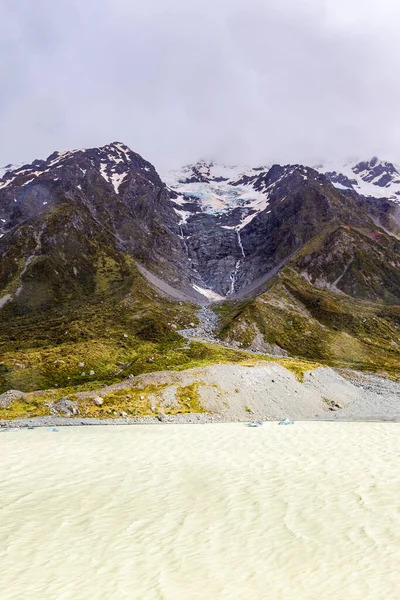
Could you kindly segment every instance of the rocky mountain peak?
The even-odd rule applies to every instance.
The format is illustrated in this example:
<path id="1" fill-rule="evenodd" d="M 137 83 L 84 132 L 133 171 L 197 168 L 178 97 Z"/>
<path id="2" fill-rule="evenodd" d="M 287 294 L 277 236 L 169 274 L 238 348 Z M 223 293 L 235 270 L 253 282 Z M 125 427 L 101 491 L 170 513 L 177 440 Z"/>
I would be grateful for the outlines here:
<path id="1" fill-rule="evenodd" d="M 382 160 L 375 156 L 368 160 L 363 161 L 353 160 L 348 162 L 343 165 L 330 163 L 323 164 L 316 167 L 320 172 L 324 173 L 329 180 L 337 187 L 341 189 L 353 190 L 362 195 L 375 198 L 389 198 L 395 200 L 399 200 L 400 194 L 400 169 L 394 163 Z"/>

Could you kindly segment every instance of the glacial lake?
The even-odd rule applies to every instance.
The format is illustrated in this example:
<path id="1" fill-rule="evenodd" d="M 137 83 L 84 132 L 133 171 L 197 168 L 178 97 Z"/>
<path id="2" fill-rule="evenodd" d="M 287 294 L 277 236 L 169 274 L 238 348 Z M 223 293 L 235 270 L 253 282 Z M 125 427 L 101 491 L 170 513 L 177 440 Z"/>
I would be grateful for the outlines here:
<path id="1" fill-rule="evenodd" d="M 399 598 L 400 582 L 400 423 L 322 423 L 310 422 L 284 426 L 269 422 L 261 428 L 248 428 L 244 424 L 65 427 L 56 432 L 45 429 L 0 432 L 0 568 L 2 600 L 294 600 L 373 600 Z"/>

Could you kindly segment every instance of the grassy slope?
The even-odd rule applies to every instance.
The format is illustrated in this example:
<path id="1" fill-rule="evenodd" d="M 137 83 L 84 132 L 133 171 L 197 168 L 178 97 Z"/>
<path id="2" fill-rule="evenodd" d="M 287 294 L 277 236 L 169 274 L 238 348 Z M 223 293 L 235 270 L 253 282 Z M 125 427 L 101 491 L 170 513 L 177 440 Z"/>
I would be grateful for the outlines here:
<path id="1" fill-rule="evenodd" d="M 343 366 L 374 371 L 385 371 L 394 374 L 400 372 L 400 306 L 357 300 L 336 292 L 316 288 L 303 279 L 293 268 L 287 267 L 276 277 L 267 291 L 255 299 L 239 303 L 226 304 L 219 309 L 222 316 L 221 336 L 226 339 L 235 339 L 242 342 L 244 348 L 250 346 L 257 330 L 262 333 L 266 342 L 280 346 L 292 355 L 319 361 L 332 366 Z"/>

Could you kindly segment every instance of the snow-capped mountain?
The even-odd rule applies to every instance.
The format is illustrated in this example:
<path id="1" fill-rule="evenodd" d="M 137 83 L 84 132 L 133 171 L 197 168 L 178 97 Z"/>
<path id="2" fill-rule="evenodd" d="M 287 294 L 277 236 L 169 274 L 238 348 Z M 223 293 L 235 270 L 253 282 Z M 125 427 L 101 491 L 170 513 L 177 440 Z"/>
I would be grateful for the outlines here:
<path id="1" fill-rule="evenodd" d="M 81 175 L 85 175 L 88 168 L 96 168 L 105 181 L 113 186 L 114 192 L 118 193 L 119 187 L 127 176 L 131 166 L 132 161 L 137 161 L 138 156 L 122 143 L 116 142 L 103 147 L 91 150 L 82 149 L 59 152 L 55 152 L 45 160 L 35 160 L 32 164 L 15 166 L 9 165 L 0 169 L 0 189 L 4 189 L 10 186 L 17 185 L 25 186 L 44 178 L 55 181 L 59 180 L 63 169 L 80 163 Z M 143 161 L 138 165 L 141 170 L 150 172 L 155 169 L 150 164 Z"/>
<path id="2" fill-rule="evenodd" d="M 278 177 L 270 178 L 271 165 L 257 166 L 233 166 L 200 160 L 197 164 L 185 166 L 181 169 L 162 173 L 161 177 L 172 193 L 171 198 L 176 206 L 175 211 L 180 216 L 180 224 L 185 224 L 191 215 L 203 213 L 221 217 L 221 227 L 240 230 L 252 221 L 256 215 L 266 210 L 269 204 L 269 198 L 283 180 L 297 172 L 303 179 L 307 179 L 307 168 L 300 165 L 290 165 L 282 167 Z M 227 215 L 233 215 L 232 222 L 227 223 Z"/>
<path id="3" fill-rule="evenodd" d="M 382 198 L 394 197 L 397 201 L 396 189 L 400 182 L 400 175 L 394 165 L 374 159 L 364 162 L 357 161 L 334 169 L 332 165 L 319 165 L 317 169 L 302 165 L 283 165 L 233 166 L 203 161 L 160 175 L 152 165 L 119 141 L 100 148 L 55 152 L 45 160 L 36 160 L 30 165 L 6 167 L 0 182 L 0 238 L 9 240 L 15 235 L 18 227 L 24 227 L 34 219 L 47 223 L 65 211 L 71 215 L 69 219 L 62 218 L 63 225 L 59 232 L 65 243 L 65 230 L 77 223 L 80 229 L 106 233 L 120 251 L 126 252 L 163 279 L 194 297 L 200 295 L 211 300 L 230 298 L 272 277 L 290 257 L 322 229 L 334 223 L 363 228 L 381 226 L 388 230 L 397 232 L 395 204 L 389 201 L 382 205 Z M 36 231 L 33 257 L 42 253 L 41 233 Z M 363 200 L 363 195 L 374 197 L 377 201 Z"/>
<path id="4" fill-rule="evenodd" d="M 400 167 L 393 163 L 381 160 L 374 156 L 372 159 L 365 161 L 354 160 L 341 164 L 330 162 L 323 163 L 314 167 L 318 171 L 325 174 L 328 179 L 339 189 L 346 190 L 354 190 L 359 194 L 367 197 L 382 198 L 389 198 L 400 203 Z"/>
<path id="5" fill-rule="evenodd" d="M 319 165 L 317 169 L 302 165 L 227 166 L 203 161 L 159 176 L 154 166 L 119 141 L 100 148 L 56 152 L 44 160 L 21 166 L 7 166 L 0 175 L 0 334 L 18 341 L 22 330 L 42 331 L 47 340 L 47 319 L 53 319 L 59 329 L 59 340 L 70 331 L 79 342 L 82 331 L 99 310 L 105 333 L 110 321 L 118 340 L 127 327 L 153 344 L 171 335 L 171 315 L 192 310 L 182 303 L 224 302 L 222 329 L 230 339 L 259 348 L 275 348 L 319 359 L 362 348 L 369 357 L 368 344 L 373 344 L 372 357 L 381 346 L 390 357 L 400 348 L 398 308 L 400 300 L 400 173 L 394 164 L 375 159 L 339 165 Z M 362 318 L 357 316 L 364 302 L 369 305 Z M 82 315 L 81 325 L 74 324 L 76 312 Z"/>
<path id="6" fill-rule="evenodd" d="M 211 214 L 226 214 L 237 208 L 245 209 L 250 217 L 247 221 L 243 220 L 239 227 L 243 227 L 248 222 L 259 212 L 266 209 L 268 205 L 268 197 L 277 182 L 267 185 L 265 178 L 272 165 L 253 166 L 243 165 L 228 165 L 202 160 L 193 165 L 187 165 L 180 169 L 162 173 L 161 177 L 172 191 L 176 192 L 175 204 L 181 207 L 190 202 L 196 201 L 199 211 Z M 366 197 L 390 199 L 400 203 L 400 166 L 375 158 L 366 161 L 354 160 L 343 163 L 325 162 L 321 164 L 308 166 L 327 177 L 338 190 L 350 190 Z M 309 174 L 304 165 L 287 165 L 282 177 L 298 170 L 305 179 Z M 182 210 L 178 210 L 183 223 L 188 218 L 189 212 Z"/>

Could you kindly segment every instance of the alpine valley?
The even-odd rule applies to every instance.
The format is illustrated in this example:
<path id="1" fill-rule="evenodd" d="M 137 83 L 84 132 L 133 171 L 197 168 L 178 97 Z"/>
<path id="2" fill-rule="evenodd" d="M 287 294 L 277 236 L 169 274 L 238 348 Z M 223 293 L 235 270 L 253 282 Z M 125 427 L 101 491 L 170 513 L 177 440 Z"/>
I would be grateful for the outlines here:
<path id="1" fill-rule="evenodd" d="M 0 173 L 0 390 L 89 389 L 150 371 L 179 370 L 216 363 L 248 362 L 256 351 L 263 360 L 278 360 L 301 372 L 313 363 L 396 374 L 400 365 L 400 167 L 376 158 L 344 164 L 230 166 L 203 161 L 172 172 L 158 173 L 154 166 L 120 142 L 99 148 L 59 152 L 25 166 L 6 166 Z"/>

